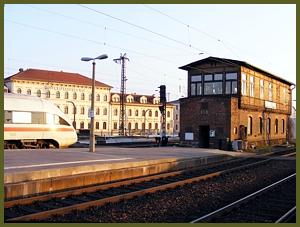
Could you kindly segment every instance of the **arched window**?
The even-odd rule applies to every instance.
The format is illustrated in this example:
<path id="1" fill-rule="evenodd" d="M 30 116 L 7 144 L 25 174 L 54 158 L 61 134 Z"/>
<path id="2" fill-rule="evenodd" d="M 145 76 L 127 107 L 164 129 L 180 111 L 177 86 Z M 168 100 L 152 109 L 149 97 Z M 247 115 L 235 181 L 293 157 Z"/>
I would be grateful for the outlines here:
<path id="1" fill-rule="evenodd" d="M 158 129 L 158 123 L 155 123 L 155 129 Z"/>
<path id="2" fill-rule="evenodd" d="M 60 98 L 60 92 L 58 90 L 56 93 L 56 98 Z"/>
<path id="3" fill-rule="evenodd" d="M 149 110 L 149 117 L 152 117 L 152 112 L 153 111 Z"/>
<path id="4" fill-rule="evenodd" d="M 271 129 L 271 120 L 269 117 L 267 120 L 267 129 L 266 127 L 267 131 L 266 129 L 268 135 L 269 133 L 270 135 Z"/>
<path id="5" fill-rule="evenodd" d="M 275 119 L 275 134 L 279 133 L 278 132 L 278 119 Z"/>
<path id="6" fill-rule="evenodd" d="M 142 123 L 142 129 L 144 132 L 145 128 L 145 123 Z"/>
<path id="7" fill-rule="evenodd" d="M 145 116 L 145 110 L 142 110 L 142 116 Z"/>
<path id="8" fill-rule="evenodd" d="M 167 111 L 167 116 L 169 119 L 170 115 L 170 111 Z"/>
<path id="9" fill-rule="evenodd" d="M 80 122 L 80 129 L 84 129 L 84 122 Z"/>
<path id="10" fill-rule="evenodd" d="M 158 117 L 158 111 L 155 111 L 155 117 Z"/>
<path id="11" fill-rule="evenodd" d="M 83 116 L 85 113 L 85 108 L 83 107 L 82 106 L 80 112 Z"/>
<path id="12" fill-rule="evenodd" d="M 128 111 L 128 116 L 132 116 L 132 110 L 130 108 Z"/>
<path id="13" fill-rule="evenodd" d="M 114 109 L 114 116 L 117 116 L 118 114 L 118 110 L 116 109 Z"/>
<path id="14" fill-rule="evenodd" d="M 117 122 L 114 122 L 113 126 L 115 131 L 116 130 L 118 129 L 118 126 Z"/>
<path id="15" fill-rule="evenodd" d="M 107 101 L 107 95 L 104 95 L 103 99 L 105 100 L 103 101 Z"/>
<path id="16" fill-rule="evenodd" d="M 46 98 L 50 98 L 50 94 L 51 95 L 49 90 L 48 92 L 47 90 L 46 94 Z"/>
<path id="17" fill-rule="evenodd" d="M 41 90 L 37 90 L 37 97 L 41 97 Z"/>
<path id="18" fill-rule="evenodd" d="M 103 115 L 107 115 L 107 108 L 104 108 L 103 111 Z"/>
<path id="19" fill-rule="evenodd" d="M 69 99 L 69 93 L 67 92 L 65 92 L 65 99 Z"/>
<path id="20" fill-rule="evenodd" d="M 103 129 L 106 129 L 107 127 L 107 123 L 105 122 L 103 122 Z"/>
<path id="21" fill-rule="evenodd" d="M 101 95 L 97 94 L 96 99 L 96 101 L 100 101 L 100 96 Z"/>
<path id="22" fill-rule="evenodd" d="M 262 117 L 259 117 L 259 134 L 262 134 L 263 132 L 263 122 Z"/>
<path id="23" fill-rule="evenodd" d="M 135 128 L 137 131 L 138 127 L 138 123 L 135 123 Z"/>
<path id="24" fill-rule="evenodd" d="M 131 130 L 131 123 L 129 121 L 128 126 L 128 130 Z"/>
<path id="25" fill-rule="evenodd" d="M 96 122 L 96 129 L 100 130 L 99 129 L 99 122 Z"/>
<path id="26" fill-rule="evenodd" d="M 75 91 L 73 94 L 73 99 L 76 100 L 77 98 L 77 93 Z"/>
<path id="27" fill-rule="evenodd" d="M 81 100 L 85 100 L 85 94 L 83 93 L 81 93 Z"/>
<path id="28" fill-rule="evenodd" d="M 252 118 L 250 115 L 248 118 L 247 133 L 248 135 L 252 135 Z"/>
<path id="29" fill-rule="evenodd" d="M 96 115 L 100 115 L 100 109 L 98 107 L 96 110 Z"/>
<path id="30" fill-rule="evenodd" d="M 68 114 L 68 106 L 65 106 L 64 109 L 64 113 L 67 114 Z"/>
<path id="31" fill-rule="evenodd" d="M 19 87 L 17 90 L 18 95 L 19 94 L 23 93 L 22 92 L 22 91 Z"/>
<path id="32" fill-rule="evenodd" d="M 168 123 L 167 126 L 167 130 L 171 129 L 170 128 L 170 123 Z"/>
<path id="33" fill-rule="evenodd" d="M 148 125 L 149 130 L 150 129 L 152 129 L 152 124 L 150 122 Z"/>
<path id="34" fill-rule="evenodd" d="M 139 115 L 139 111 L 137 110 L 135 110 L 135 116 L 138 116 Z"/>
<path id="35" fill-rule="evenodd" d="M 27 95 L 31 95 L 31 90 L 29 88 L 27 91 Z"/>
<path id="36" fill-rule="evenodd" d="M 286 120 L 282 119 L 282 133 L 286 132 L 285 131 L 285 121 Z"/>

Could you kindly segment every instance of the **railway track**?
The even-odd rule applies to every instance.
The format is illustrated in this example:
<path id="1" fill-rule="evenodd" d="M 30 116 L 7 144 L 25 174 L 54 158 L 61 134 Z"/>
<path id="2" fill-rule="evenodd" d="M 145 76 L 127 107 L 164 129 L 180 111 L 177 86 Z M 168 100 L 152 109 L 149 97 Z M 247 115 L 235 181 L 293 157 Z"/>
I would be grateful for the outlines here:
<path id="1" fill-rule="evenodd" d="M 284 222 L 295 221 L 296 213 L 296 173 L 293 174 L 255 192 L 210 213 L 191 221 L 191 223 L 212 222 L 254 222 L 258 223 L 263 222 L 279 223 Z"/>
<path id="2" fill-rule="evenodd" d="M 266 163 L 271 161 L 276 158 L 272 157 L 272 158 L 263 159 L 252 158 L 232 160 L 232 161 L 224 163 L 219 163 L 215 165 L 209 165 L 204 168 L 174 172 L 157 175 L 134 179 L 102 185 L 72 190 L 64 192 L 43 195 L 32 198 L 26 198 L 13 201 L 5 201 L 5 222 L 24 222 L 42 220 L 53 215 L 59 215 L 68 213 L 73 210 L 84 210 L 91 206 L 100 206 L 107 203 L 116 202 L 159 191 L 178 187 L 186 184 L 208 179 L 210 178 L 227 174 L 231 172 L 237 171 Z"/>

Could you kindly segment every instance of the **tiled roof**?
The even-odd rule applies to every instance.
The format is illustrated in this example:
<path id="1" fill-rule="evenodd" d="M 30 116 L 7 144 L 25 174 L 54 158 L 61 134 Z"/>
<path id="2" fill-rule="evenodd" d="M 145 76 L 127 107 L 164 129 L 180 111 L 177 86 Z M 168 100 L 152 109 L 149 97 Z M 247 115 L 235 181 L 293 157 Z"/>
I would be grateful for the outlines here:
<path id="1" fill-rule="evenodd" d="M 9 77 L 5 78 L 5 81 L 16 80 L 26 80 L 41 81 L 59 83 L 73 84 L 80 85 L 84 85 L 91 86 L 93 80 L 89 78 L 77 73 L 73 73 L 58 71 L 52 71 L 36 69 L 26 69 L 28 70 L 21 71 Z M 95 82 L 95 86 L 112 88 L 112 87 L 96 80 Z"/>

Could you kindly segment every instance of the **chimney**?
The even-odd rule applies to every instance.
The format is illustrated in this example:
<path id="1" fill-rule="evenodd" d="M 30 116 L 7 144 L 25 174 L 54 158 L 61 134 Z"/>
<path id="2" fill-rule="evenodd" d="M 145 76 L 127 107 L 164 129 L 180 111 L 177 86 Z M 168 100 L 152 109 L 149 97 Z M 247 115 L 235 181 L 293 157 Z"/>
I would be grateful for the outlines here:
<path id="1" fill-rule="evenodd" d="M 23 72 L 24 71 L 23 68 L 19 68 L 19 72 Z"/>

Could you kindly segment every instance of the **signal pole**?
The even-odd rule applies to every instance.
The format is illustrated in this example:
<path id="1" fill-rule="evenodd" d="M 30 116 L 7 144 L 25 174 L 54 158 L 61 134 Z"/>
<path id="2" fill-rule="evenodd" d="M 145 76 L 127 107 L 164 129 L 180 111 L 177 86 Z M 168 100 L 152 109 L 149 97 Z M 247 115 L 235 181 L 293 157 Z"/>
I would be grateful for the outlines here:
<path id="1" fill-rule="evenodd" d="M 125 124 L 126 118 L 125 120 L 126 114 L 126 107 L 125 103 L 126 89 L 126 83 L 125 66 L 125 62 L 126 60 L 130 61 L 129 60 L 126 56 L 126 52 L 124 55 L 120 54 L 120 58 L 114 60 L 116 63 L 121 64 L 121 81 L 120 96 L 121 94 L 120 101 L 120 107 L 119 126 L 119 135 L 125 136 Z"/>
<path id="2" fill-rule="evenodd" d="M 167 141 L 166 132 L 166 86 L 164 85 L 162 85 L 158 88 L 160 88 L 160 100 L 161 106 L 160 104 L 159 109 L 160 111 L 162 116 L 161 127 L 161 145 L 163 146 L 167 145 L 168 139 Z"/>

